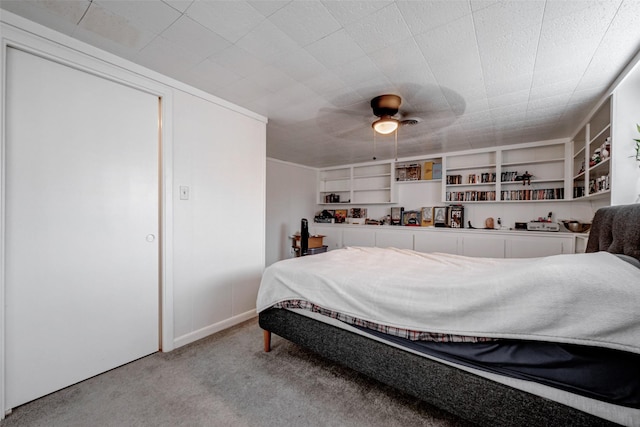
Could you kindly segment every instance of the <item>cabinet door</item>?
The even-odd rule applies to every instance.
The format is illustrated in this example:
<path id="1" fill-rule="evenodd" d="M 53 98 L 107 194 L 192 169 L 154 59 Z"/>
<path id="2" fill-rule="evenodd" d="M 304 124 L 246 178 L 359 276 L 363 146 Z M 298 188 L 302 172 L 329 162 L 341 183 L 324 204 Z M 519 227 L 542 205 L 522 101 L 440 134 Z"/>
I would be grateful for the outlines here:
<path id="1" fill-rule="evenodd" d="M 562 238 L 539 236 L 541 237 L 531 236 L 522 236 L 518 237 L 509 238 L 507 242 L 507 253 L 509 258 L 526 258 L 547 256 L 573 252 L 572 238 Z"/>
<path id="2" fill-rule="evenodd" d="M 318 225 L 310 227 L 314 235 L 315 234 L 324 235 L 323 244 L 327 246 L 327 250 L 331 250 L 338 249 L 343 247 L 342 240 L 342 229 L 339 228 L 335 228 L 335 226 L 316 226 Z"/>
<path id="3" fill-rule="evenodd" d="M 437 252 L 454 254 L 458 254 L 458 235 L 450 232 L 418 232 L 414 234 L 414 250 L 421 252 Z"/>
<path id="4" fill-rule="evenodd" d="M 413 234 L 407 230 L 380 230 L 376 232 L 376 246 L 383 248 L 392 247 L 402 249 L 413 249 L 414 247 Z"/>
<path id="5" fill-rule="evenodd" d="M 467 256 L 476 257 L 499 258 L 505 258 L 505 241 L 504 237 L 496 236 L 482 236 L 465 236 L 460 239 L 461 254 Z"/>
<path id="6" fill-rule="evenodd" d="M 375 247 L 375 232 L 370 229 L 343 229 L 343 246 L 354 246 Z"/>

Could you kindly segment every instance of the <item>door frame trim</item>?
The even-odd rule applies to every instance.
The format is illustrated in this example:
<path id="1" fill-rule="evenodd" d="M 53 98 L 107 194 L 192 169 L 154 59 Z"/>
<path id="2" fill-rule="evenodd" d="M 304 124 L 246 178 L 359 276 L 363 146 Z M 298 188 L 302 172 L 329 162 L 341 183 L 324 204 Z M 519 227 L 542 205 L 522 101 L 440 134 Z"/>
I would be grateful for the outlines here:
<path id="1" fill-rule="evenodd" d="M 172 120 L 173 106 L 173 89 L 162 83 L 154 73 L 120 58 L 24 19 L 3 11 L 0 27 L 0 82 L 2 89 L 0 100 L 0 270 L 5 271 L 6 254 L 5 250 L 6 180 L 5 154 L 6 146 L 6 57 L 8 48 L 15 48 L 70 67 L 149 93 L 159 98 L 159 115 L 161 119 L 159 134 L 159 215 L 159 225 L 160 241 L 159 250 L 160 266 L 158 299 L 160 308 L 159 331 L 159 350 L 166 352 L 174 349 L 173 276 L 173 174 L 172 170 L 173 158 Z M 5 312 L 5 278 L 3 273 L 0 277 L 0 401 L 2 405 L 0 420 L 13 409 L 6 407 L 5 370 L 5 329 L 6 325 Z"/>

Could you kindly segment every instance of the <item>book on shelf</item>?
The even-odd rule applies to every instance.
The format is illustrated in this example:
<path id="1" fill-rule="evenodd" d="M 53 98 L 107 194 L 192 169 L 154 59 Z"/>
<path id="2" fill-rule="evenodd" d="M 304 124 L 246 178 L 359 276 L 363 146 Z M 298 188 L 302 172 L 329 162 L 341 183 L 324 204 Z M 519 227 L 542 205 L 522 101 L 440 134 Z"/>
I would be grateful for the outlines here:
<path id="1" fill-rule="evenodd" d="M 453 205 L 449 207 L 449 227 L 454 228 L 464 228 L 464 207 L 461 205 Z"/>
<path id="2" fill-rule="evenodd" d="M 423 163 L 422 179 L 425 180 L 432 180 L 433 178 L 433 167 L 434 163 L 431 161 L 427 161 Z"/>
<path id="3" fill-rule="evenodd" d="M 564 199 L 564 188 L 554 188 L 550 189 L 536 189 L 514 190 L 506 190 L 501 192 L 501 200 L 508 201 L 515 201 L 522 200 L 526 201 L 535 200 L 560 200 Z"/>

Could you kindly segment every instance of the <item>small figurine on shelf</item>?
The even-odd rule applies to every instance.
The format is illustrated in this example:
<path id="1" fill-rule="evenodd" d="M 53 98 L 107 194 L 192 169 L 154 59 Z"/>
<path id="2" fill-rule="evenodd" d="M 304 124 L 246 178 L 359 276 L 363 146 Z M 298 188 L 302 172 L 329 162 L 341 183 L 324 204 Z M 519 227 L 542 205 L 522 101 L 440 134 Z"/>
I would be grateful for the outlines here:
<path id="1" fill-rule="evenodd" d="M 609 158 L 610 152 L 609 150 L 610 146 L 611 145 L 608 145 L 606 141 L 601 145 L 600 149 L 601 153 L 601 157 L 603 161 Z"/>
<path id="2" fill-rule="evenodd" d="M 515 181 L 521 181 L 523 182 L 523 186 L 527 184 L 530 185 L 531 183 L 531 178 L 533 175 L 528 173 L 528 171 L 525 171 L 525 173 L 521 175 L 517 176 L 516 175 Z"/>
<path id="3" fill-rule="evenodd" d="M 589 166 L 592 167 L 601 162 L 601 152 L 600 148 L 597 148 L 592 156 L 590 161 Z"/>

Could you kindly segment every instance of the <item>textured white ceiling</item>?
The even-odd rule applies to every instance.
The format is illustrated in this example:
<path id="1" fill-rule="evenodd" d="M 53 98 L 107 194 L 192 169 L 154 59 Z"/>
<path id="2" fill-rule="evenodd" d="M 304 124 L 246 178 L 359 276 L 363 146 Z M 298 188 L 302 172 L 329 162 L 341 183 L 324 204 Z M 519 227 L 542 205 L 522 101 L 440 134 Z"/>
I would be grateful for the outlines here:
<path id="1" fill-rule="evenodd" d="M 419 124 L 398 129 L 398 157 L 402 157 L 566 137 L 573 132 L 640 48 L 640 0 L 572 1 L 564 0 L 502 1 L 482 0 L 404 1 L 332 1 L 94 0 L 0 0 L 0 7 L 169 76 L 268 117 L 267 156 L 313 167 L 368 161 L 374 156 L 373 116 L 368 102 L 378 94 L 393 93 L 402 96 L 401 114 L 420 117 Z M 375 137 L 376 157 L 381 159 L 394 157 L 394 137 Z"/>

